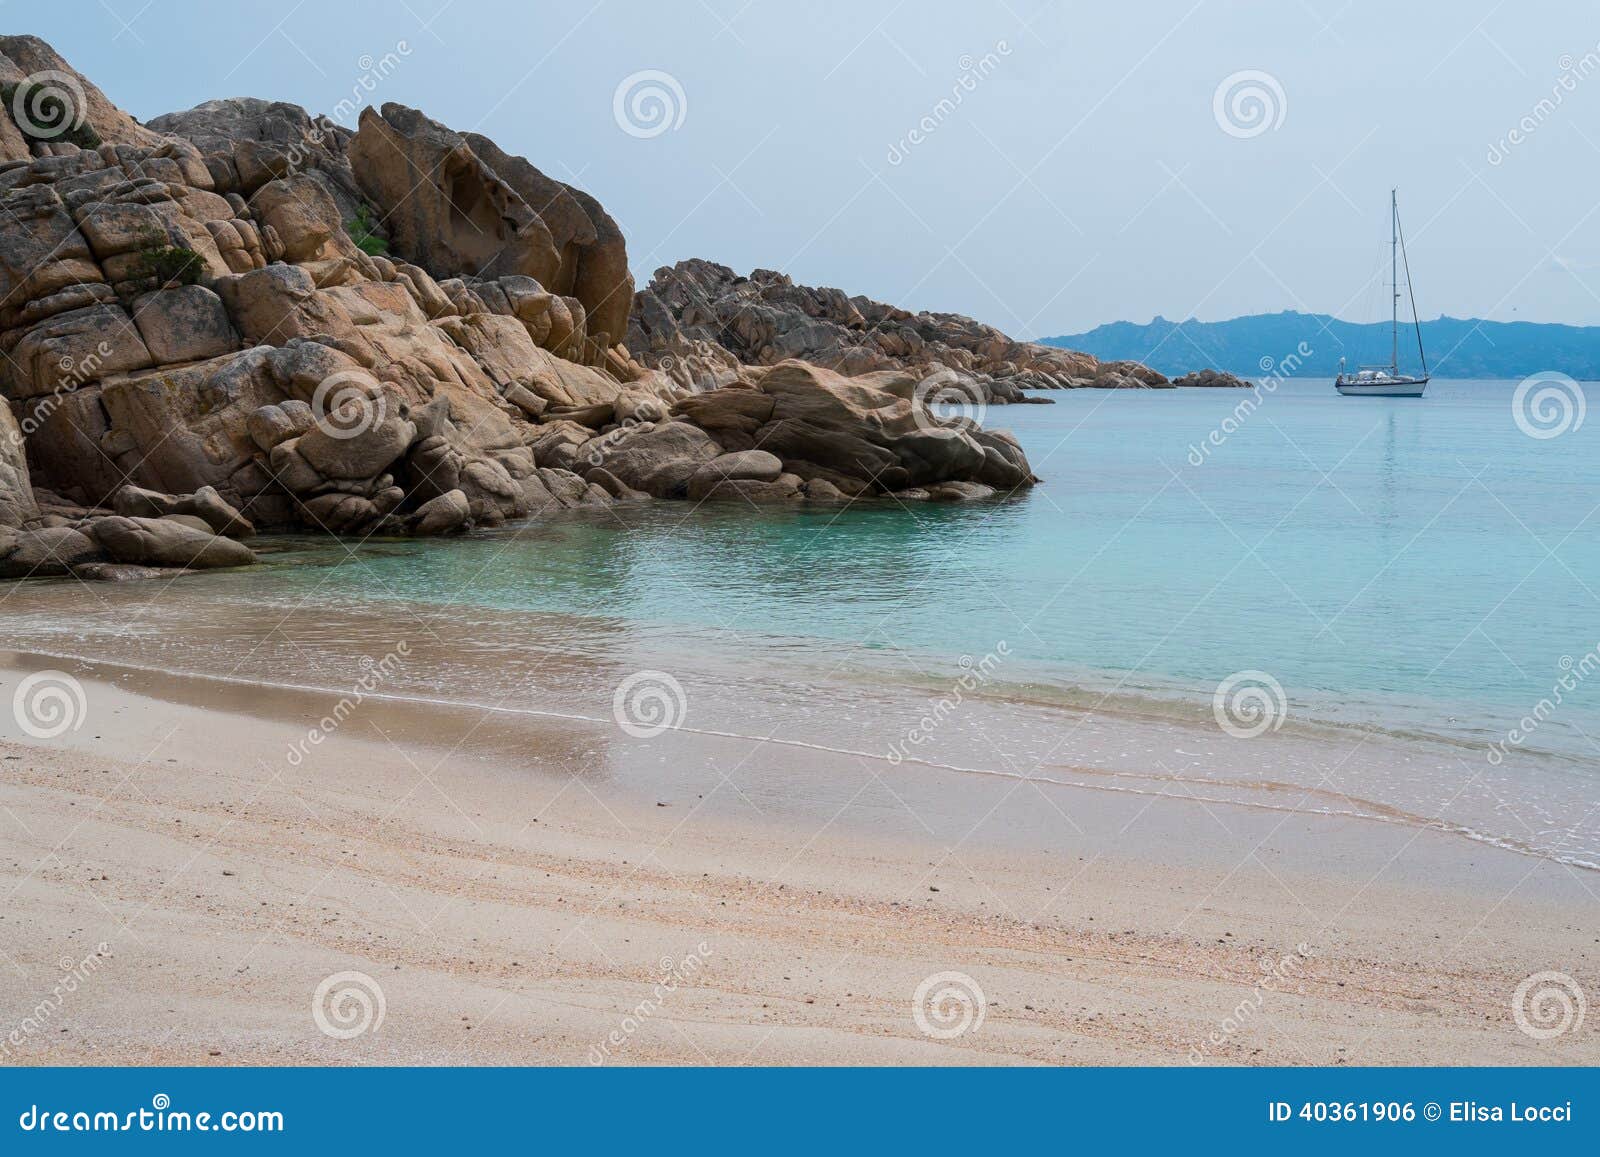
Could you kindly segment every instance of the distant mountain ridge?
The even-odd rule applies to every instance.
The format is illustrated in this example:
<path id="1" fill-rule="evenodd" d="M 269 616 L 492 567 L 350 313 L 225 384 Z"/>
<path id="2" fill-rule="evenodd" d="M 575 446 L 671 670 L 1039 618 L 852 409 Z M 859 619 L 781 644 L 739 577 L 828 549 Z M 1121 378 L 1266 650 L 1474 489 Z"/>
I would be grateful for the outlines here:
<path id="1" fill-rule="evenodd" d="M 1357 324 L 1322 315 L 1286 311 L 1275 314 L 1252 315 L 1221 322 L 1171 321 L 1158 316 L 1147 326 L 1125 321 L 1103 325 L 1086 333 L 1039 339 L 1041 344 L 1083 351 L 1103 360 L 1136 360 L 1166 375 L 1177 375 L 1197 366 L 1213 366 L 1241 373 L 1261 373 L 1298 355 L 1292 377 L 1332 376 L 1342 356 L 1352 365 L 1389 362 L 1390 328 L 1388 323 Z M 1557 371 L 1578 379 L 1600 379 L 1600 328 L 1526 322 L 1500 322 L 1443 317 L 1420 324 L 1433 375 L 1446 378 L 1519 378 L 1545 371 Z M 1416 368 L 1416 340 L 1409 327 L 1401 327 L 1401 367 Z"/>

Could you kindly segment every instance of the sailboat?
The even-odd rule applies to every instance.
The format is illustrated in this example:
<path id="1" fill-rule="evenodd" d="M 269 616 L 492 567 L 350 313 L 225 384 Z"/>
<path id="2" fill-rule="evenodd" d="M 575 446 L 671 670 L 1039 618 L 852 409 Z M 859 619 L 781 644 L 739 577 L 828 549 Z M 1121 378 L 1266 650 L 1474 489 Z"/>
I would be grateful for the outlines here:
<path id="1" fill-rule="evenodd" d="M 1335 382 L 1336 388 L 1341 395 L 1389 397 L 1422 397 L 1430 379 L 1424 350 L 1398 212 L 1396 191 L 1391 189 L 1391 283 L 1392 291 L 1391 362 L 1386 366 L 1361 366 L 1354 374 L 1345 371 L 1345 359 L 1341 358 Z M 1401 374 L 1399 366 L 1398 310 L 1401 296 L 1398 275 L 1403 262 L 1406 274 L 1406 290 L 1410 300 L 1421 368 L 1420 376 Z"/>

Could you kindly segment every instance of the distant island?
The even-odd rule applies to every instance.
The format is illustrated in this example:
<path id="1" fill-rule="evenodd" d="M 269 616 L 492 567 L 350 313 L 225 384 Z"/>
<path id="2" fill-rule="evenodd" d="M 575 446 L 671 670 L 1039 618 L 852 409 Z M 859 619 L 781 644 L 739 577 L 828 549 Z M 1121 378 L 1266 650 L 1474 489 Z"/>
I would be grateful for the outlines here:
<path id="1" fill-rule="evenodd" d="M 1333 376 L 1341 356 L 1353 364 L 1389 361 L 1389 323 L 1355 324 L 1324 315 L 1285 311 L 1217 322 L 1171 321 L 1158 316 L 1146 326 L 1129 322 L 1108 323 L 1086 333 L 1039 339 L 1041 344 L 1083 351 L 1103 360 L 1135 360 L 1163 373 L 1176 376 L 1197 365 L 1210 365 L 1242 373 L 1263 372 L 1296 352 L 1302 341 L 1313 352 L 1300 358 L 1293 377 Z M 1600 379 L 1600 328 L 1525 322 L 1500 322 L 1442 317 L 1420 325 L 1434 375 L 1447 378 L 1520 378 L 1543 371 L 1558 371 L 1578 379 Z M 1415 338 L 1402 332 L 1402 364 L 1415 362 Z"/>

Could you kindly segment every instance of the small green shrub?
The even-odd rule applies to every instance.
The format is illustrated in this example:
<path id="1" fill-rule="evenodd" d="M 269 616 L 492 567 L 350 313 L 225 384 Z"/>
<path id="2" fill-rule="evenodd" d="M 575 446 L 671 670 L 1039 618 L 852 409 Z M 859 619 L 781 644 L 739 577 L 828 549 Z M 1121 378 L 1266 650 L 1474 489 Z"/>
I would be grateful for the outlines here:
<path id="1" fill-rule="evenodd" d="M 358 208 L 354 219 L 345 223 L 346 230 L 359 249 L 370 256 L 387 255 L 389 250 L 388 242 L 382 231 L 381 227 L 374 218 L 372 208 L 363 202 Z"/>
<path id="2" fill-rule="evenodd" d="M 205 270 L 204 260 L 199 253 L 186 247 L 166 246 L 157 246 L 142 250 L 141 268 L 145 276 L 154 277 L 162 286 L 174 282 L 182 285 L 191 285 L 197 283 Z"/>

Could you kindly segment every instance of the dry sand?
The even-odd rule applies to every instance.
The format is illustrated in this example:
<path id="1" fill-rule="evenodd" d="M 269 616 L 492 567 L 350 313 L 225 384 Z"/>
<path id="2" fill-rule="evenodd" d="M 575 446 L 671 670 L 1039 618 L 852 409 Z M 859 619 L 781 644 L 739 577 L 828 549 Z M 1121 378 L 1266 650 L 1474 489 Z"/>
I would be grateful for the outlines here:
<path id="1" fill-rule="evenodd" d="M 1416 827 L 994 780 L 978 783 L 924 769 L 671 733 L 660 738 L 664 791 L 654 799 L 610 781 L 603 729 L 577 721 L 488 719 L 466 711 L 366 702 L 298 767 L 287 755 L 331 704 L 320 696 L 18 658 L 3 686 L 38 666 L 66 667 L 83 681 L 90 709 L 82 729 L 47 741 L 7 732 L 0 744 L 0 1063 L 351 1064 L 788 1064 L 1189 1063 L 1318 1064 L 1600 1064 L 1600 1011 L 1573 1032 L 1542 1042 L 1518 1030 L 1511 1001 L 1525 976 L 1555 969 L 1600 992 L 1600 875 Z M 367 974 L 382 993 L 383 1019 L 347 1040 L 322 1032 L 312 1009 L 319 983 L 346 970 Z M 983 1020 L 944 1040 L 919 1028 L 913 996 L 928 976 L 949 971 L 969 976 L 984 993 Z"/>

